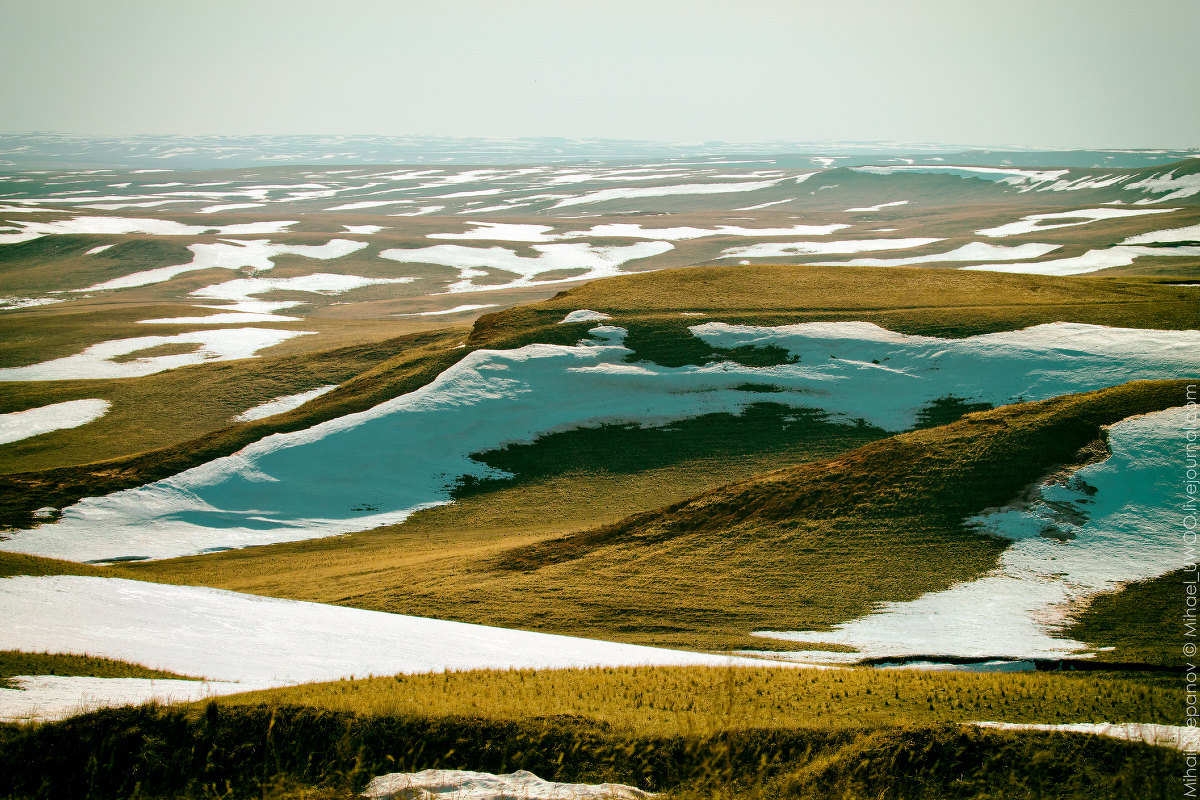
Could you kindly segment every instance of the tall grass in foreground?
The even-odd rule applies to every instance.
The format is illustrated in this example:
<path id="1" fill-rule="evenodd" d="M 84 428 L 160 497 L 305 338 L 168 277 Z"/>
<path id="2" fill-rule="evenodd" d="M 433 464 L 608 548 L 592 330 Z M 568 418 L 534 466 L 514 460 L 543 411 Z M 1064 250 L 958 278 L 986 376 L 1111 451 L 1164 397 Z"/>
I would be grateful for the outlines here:
<path id="1" fill-rule="evenodd" d="M 890 687 L 938 687 L 952 708 L 956 680 L 943 681 L 941 676 L 882 676 L 883 682 L 847 681 L 853 673 L 832 673 L 664 669 L 582 671 L 555 677 L 548 673 L 479 673 L 457 676 L 424 676 L 409 688 L 426 687 L 426 697 L 487 683 L 492 688 L 459 698 L 464 714 L 442 713 L 433 708 L 387 713 L 359 697 L 360 713 L 289 704 L 261 703 L 262 695 L 187 709 L 112 709 L 50 725 L 0 729 L 0 797 L 26 798 L 211 797 L 350 797 L 376 774 L 429 768 L 468 769 L 501 773 L 525 768 L 551 781 L 628 783 L 679 798 L 797 798 L 1145 798 L 1170 796 L 1183 766 L 1183 754 L 1163 748 L 1086 736 L 988 731 L 950 724 L 861 724 L 852 712 L 838 723 L 816 727 L 801 719 L 789 727 L 778 713 L 765 728 L 753 719 L 792 689 L 825 701 Z M 1059 692 L 1047 681 L 1029 675 L 1015 705 L 1038 705 L 1105 688 L 1136 706 L 1156 691 L 1134 682 L 1064 680 Z M 620 725 L 570 710 L 622 700 L 655 708 L 656 712 Z M 517 704 L 535 697 L 537 687 L 553 691 L 510 719 L 497 718 L 498 703 Z M 546 714 L 554 703 L 567 697 L 573 677 L 578 703 Z M 525 681 L 536 690 L 504 701 L 503 695 Z M 414 678 L 359 683 L 375 687 L 378 701 L 385 683 L 409 684 Z M 671 710 L 690 703 L 704 706 L 678 720 Z M 763 681 L 774 674 L 785 684 L 769 693 Z M 590 701 L 587 690 L 609 686 L 608 696 Z M 915 707 L 898 720 L 921 717 Z M 922 701 L 942 696 L 927 690 Z M 445 688 L 429 689 L 445 677 Z M 281 690 L 274 700 L 291 699 Z M 731 704 L 750 700 L 748 709 Z"/>

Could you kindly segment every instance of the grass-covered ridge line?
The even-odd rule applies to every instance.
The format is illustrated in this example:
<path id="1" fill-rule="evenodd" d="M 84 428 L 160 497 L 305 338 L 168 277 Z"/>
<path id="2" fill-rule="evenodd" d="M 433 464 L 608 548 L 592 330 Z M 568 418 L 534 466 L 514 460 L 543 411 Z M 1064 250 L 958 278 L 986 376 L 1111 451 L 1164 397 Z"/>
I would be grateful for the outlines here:
<path id="1" fill-rule="evenodd" d="M 189 677 L 167 671 L 151 669 L 141 665 L 112 659 L 82 655 L 39 653 L 28 653 L 16 651 L 0 651 L 0 688 L 16 688 L 10 679 L 16 676 L 50 675 L 76 677 L 174 679 L 189 679 Z"/>
<path id="2" fill-rule="evenodd" d="M 375 774 L 431 768 L 468 769 L 498 773 L 527 769 L 546 779 L 567 782 L 620 782 L 684 798 L 916 798 L 1138 798 L 1167 796 L 1184 764 L 1184 755 L 1168 749 L 1086 736 L 985 731 L 967 727 L 729 730 L 713 734 L 637 734 L 567 714 L 505 722 L 473 717 L 365 716 L 300 707 L 230 707 L 213 703 L 196 712 L 150 708 L 103 711 L 63 722 L 24 729 L 0 728 L 0 762 L 11 768 L 0 773 L 0 795 L 15 798 L 211 797 L 352 798 Z"/>
<path id="3" fill-rule="evenodd" d="M 636 643 L 710 650 L 762 648 L 768 641 L 748 635 L 755 630 L 817 630 L 870 613 L 877 601 L 913 599 L 992 570 L 1008 542 L 966 530 L 963 520 L 987 508 L 1005 504 L 1048 473 L 1088 459 L 1104 425 L 1183 403 L 1185 381 L 1146 382 L 973 413 L 950 425 L 911 432 L 861 446 L 851 452 L 766 473 L 618 521 L 561 534 L 536 527 L 543 505 L 527 507 L 529 522 L 491 528 L 485 538 L 472 538 L 470 524 L 439 530 L 423 520 L 453 519 L 454 507 L 421 512 L 400 526 L 332 539 L 132 565 L 115 570 L 129 577 L 202 585 L 393 612 Z M 481 506 L 549 500 L 519 485 L 466 499 Z"/>

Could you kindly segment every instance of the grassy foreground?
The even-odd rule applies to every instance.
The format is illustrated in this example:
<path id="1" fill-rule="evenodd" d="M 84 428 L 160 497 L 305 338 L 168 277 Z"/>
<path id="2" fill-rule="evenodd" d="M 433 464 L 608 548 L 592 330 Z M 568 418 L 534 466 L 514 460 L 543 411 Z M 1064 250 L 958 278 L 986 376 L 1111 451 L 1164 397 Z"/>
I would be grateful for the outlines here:
<path id="1" fill-rule="evenodd" d="M 114 709 L 48 725 L 0 728 L 0 792 L 4 797 L 350 797 L 376 774 L 438 767 L 503 772 L 526 768 L 549 780 L 625 783 L 683 798 L 1140 798 L 1172 796 L 1184 757 L 1171 750 L 1089 736 L 985 731 L 953 723 L 973 719 L 1094 719 L 1099 707 L 1117 716 L 1166 720 L 1178 702 L 1178 691 L 1138 681 L 1056 675 L 992 676 L 850 671 L 643 668 L 639 669 L 427 675 L 310 686 L 223 700 L 200 709 Z"/>

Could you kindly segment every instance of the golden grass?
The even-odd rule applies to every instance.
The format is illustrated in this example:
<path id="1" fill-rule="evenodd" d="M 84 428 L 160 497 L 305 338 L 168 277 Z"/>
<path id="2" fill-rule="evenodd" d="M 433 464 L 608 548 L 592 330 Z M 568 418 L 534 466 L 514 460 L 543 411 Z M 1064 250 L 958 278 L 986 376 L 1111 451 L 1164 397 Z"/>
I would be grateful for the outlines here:
<path id="1" fill-rule="evenodd" d="M 576 716 L 614 727 L 630 735 L 707 736 L 728 730 L 819 728 L 828 730 L 897 725 L 931 725 L 982 720 L 1037 723 L 1112 721 L 1181 724 L 1182 687 L 1171 682 L 1045 672 L 999 674 L 865 669 L 816 670 L 801 668 L 733 667 L 628 667 L 575 670 L 480 671 L 373 678 L 289 687 L 222 698 L 222 705 L 304 706 L 365 716 L 469 717 L 503 721 Z"/>

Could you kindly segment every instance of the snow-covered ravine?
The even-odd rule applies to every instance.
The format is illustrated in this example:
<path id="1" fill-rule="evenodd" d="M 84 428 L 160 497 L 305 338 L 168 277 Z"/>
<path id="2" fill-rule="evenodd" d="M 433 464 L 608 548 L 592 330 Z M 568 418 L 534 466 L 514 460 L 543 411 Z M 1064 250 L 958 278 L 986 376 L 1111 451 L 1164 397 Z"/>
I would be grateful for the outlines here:
<path id="1" fill-rule="evenodd" d="M 1056 658 L 1079 653 L 1086 645 L 1058 634 L 1069 607 L 1083 598 L 1119 588 L 1123 583 L 1155 577 L 1180 567 L 1178 494 L 1181 478 L 1183 435 L 1194 407 L 1180 407 L 1128 419 L 1109 428 L 1110 457 L 1079 469 L 1069 482 L 1041 485 L 1036 500 L 984 513 L 967 521 L 979 531 L 1011 539 L 1014 543 L 1002 554 L 998 568 L 985 576 L 908 602 L 882 604 L 880 611 L 822 632 L 760 632 L 768 638 L 805 643 L 832 643 L 857 648 L 858 654 L 800 651 L 791 656 L 804 661 L 843 663 L 851 659 L 917 655 L 922 654 L 965 657 Z"/>
<path id="2" fill-rule="evenodd" d="M 21 680 L 25 690 L 0 689 L 0 720 L 68 716 L 83 707 L 145 702 L 156 695 L 183 699 L 351 677 L 485 669 L 557 669 L 608 666 L 673 665 L 764 666 L 761 660 L 672 650 L 493 627 L 237 593 L 215 589 L 83 576 L 21 576 L 0 579 L 0 650 L 78 654 L 111 658 L 207 679 L 208 683 L 155 680 L 33 677 Z"/>
<path id="3" fill-rule="evenodd" d="M 922 407 L 947 395 L 996 405 L 1106 387 L 1138 379 L 1171 378 L 1200 371 L 1200 332 L 1121 329 L 1061 323 L 955 340 L 897 334 L 865 322 L 814 323 L 768 328 L 708 322 L 690 330 L 712 346 L 778 345 L 799 361 L 761 369 L 728 362 L 673 368 L 646 362 L 628 363 L 623 328 L 602 325 L 590 329 L 591 337 L 574 346 L 534 344 L 510 351 L 474 350 L 426 386 L 368 410 L 329 421 L 303 431 L 270 436 L 235 453 L 149 485 L 76 503 L 55 523 L 12 533 L 0 550 L 82 561 L 167 557 L 361 531 L 402 521 L 417 509 L 449 502 L 451 489 L 460 476 L 503 477 L 469 455 L 558 431 L 613 422 L 653 425 L 711 413 L 736 413 L 764 400 L 763 384 L 778 389 L 766 397 L 770 402 L 823 411 L 842 421 L 862 420 L 894 432 L 912 428 Z"/>

